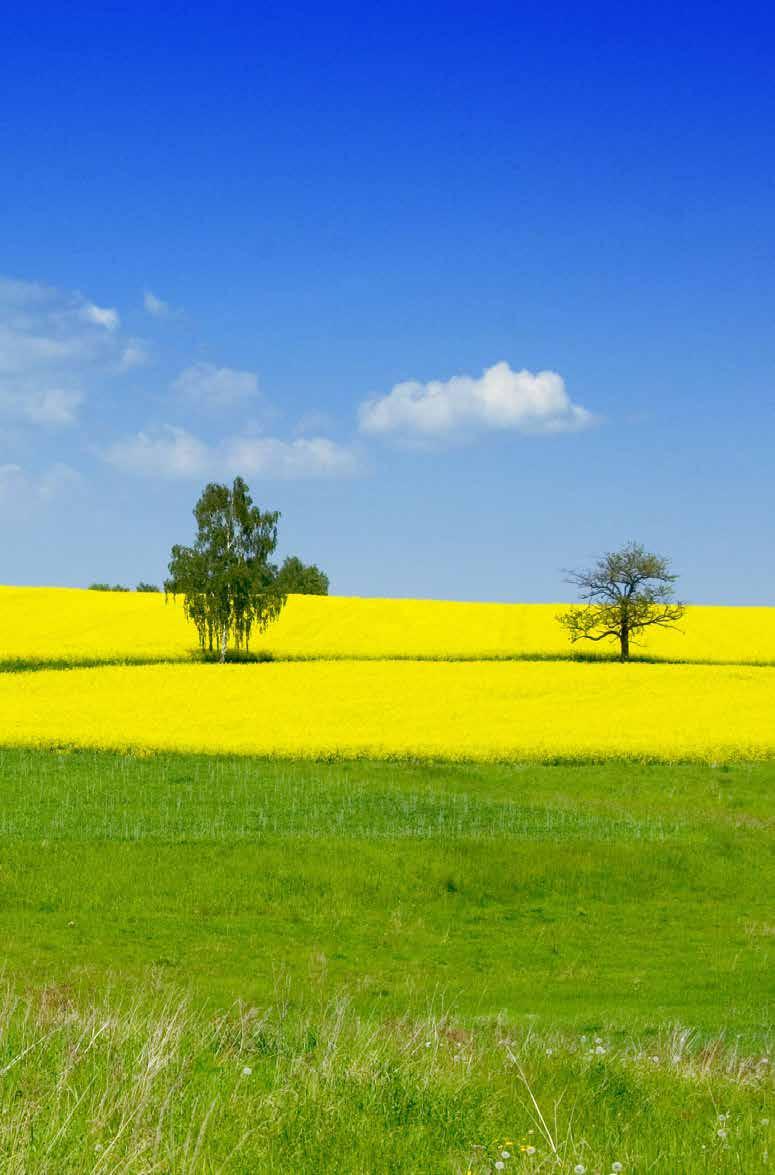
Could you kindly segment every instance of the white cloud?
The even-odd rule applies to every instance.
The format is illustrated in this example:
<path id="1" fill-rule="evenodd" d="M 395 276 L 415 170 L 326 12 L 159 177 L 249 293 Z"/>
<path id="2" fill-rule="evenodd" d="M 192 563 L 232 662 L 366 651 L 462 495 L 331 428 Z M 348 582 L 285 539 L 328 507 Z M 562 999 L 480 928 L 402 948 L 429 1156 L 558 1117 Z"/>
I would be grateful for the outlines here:
<path id="1" fill-rule="evenodd" d="M 225 453 L 226 468 L 235 473 L 242 472 L 246 475 L 261 476 L 283 479 L 294 479 L 333 476 L 351 476 L 359 471 L 359 462 L 355 453 L 350 449 L 324 437 L 298 438 L 290 442 L 274 438 L 251 437 L 235 439 L 228 443 Z"/>
<path id="2" fill-rule="evenodd" d="M 118 369 L 121 371 L 127 371 L 139 366 L 145 366 L 150 360 L 150 356 L 145 346 L 141 340 L 134 339 L 130 339 L 125 346 L 118 362 Z"/>
<path id="3" fill-rule="evenodd" d="M 276 479 L 293 479 L 350 476 L 358 472 L 359 462 L 356 454 L 350 449 L 326 438 L 299 438 L 289 441 L 268 437 L 231 437 L 216 445 L 207 445 L 183 428 L 166 426 L 150 432 L 142 432 L 114 443 L 102 453 L 103 459 L 123 472 L 147 476 L 170 478 L 222 477 L 240 474 Z"/>
<path id="4" fill-rule="evenodd" d="M 120 324 L 120 318 L 118 312 L 112 308 L 102 308 L 92 303 L 87 303 L 81 308 L 80 313 L 81 317 L 86 321 L 105 328 L 110 331 L 114 331 Z"/>
<path id="5" fill-rule="evenodd" d="M 0 277 L 0 302 L 7 305 L 22 306 L 48 301 L 53 292 L 51 288 L 39 283 L 23 281 L 4 277 Z"/>
<path id="6" fill-rule="evenodd" d="M 232 406 L 258 395 L 258 379 L 254 372 L 237 370 L 226 367 L 217 368 L 213 363 L 200 362 L 185 368 L 172 383 L 171 388 L 173 392 L 193 403 L 214 408 Z"/>
<path id="7" fill-rule="evenodd" d="M 157 296 L 151 290 L 145 290 L 143 298 L 143 303 L 145 311 L 153 317 L 161 320 L 181 317 L 182 312 L 173 308 L 168 302 Z"/>
<path id="8" fill-rule="evenodd" d="M 434 441 L 454 438 L 481 430 L 508 430 L 535 434 L 573 431 L 587 427 L 595 420 L 590 412 L 570 400 L 561 375 L 550 371 L 532 373 L 526 370 L 515 371 L 504 361 L 485 370 L 481 377 L 457 376 L 447 381 L 405 382 L 395 385 L 387 395 L 362 402 L 359 411 L 359 424 L 363 432 L 372 435 L 396 435 L 412 440 Z"/>
<path id="9" fill-rule="evenodd" d="M 74 468 L 58 462 L 37 475 L 30 474 L 17 464 L 8 464 L 0 465 L 0 511 L 7 515 L 12 511 L 15 516 L 28 515 L 32 509 L 38 506 L 70 500 L 74 491 L 80 488 L 83 478 Z"/>
<path id="10" fill-rule="evenodd" d="M 70 425 L 75 422 L 78 409 L 83 399 L 82 393 L 76 390 L 54 388 L 45 390 L 29 392 L 20 399 L 19 412 L 31 423 L 52 426 Z"/>
<path id="11" fill-rule="evenodd" d="M 145 310 L 153 316 L 161 318 L 166 317 L 169 313 L 169 306 L 167 302 L 159 298 L 149 290 L 145 290 L 143 302 Z"/>
<path id="12" fill-rule="evenodd" d="M 100 307 L 77 292 L 61 290 L 39 283 L 0 278 L 0 417 L 25 423 L 50 427 L 71 424 L 85 398 L 85 388 L 95 375 L 119 374 L 138 361 L 141 344 L 121 337 L 119 312 L 111 308 Z"/>
<path id="13" fill-rule="evenodd" d="M 115 442 L 104 451 L 103 456 L 106 461 L 123 472 L 144 475 L 176 478 L 200 476 L 206 472 L 210 455 L 207 446 L 182 428 L 166 426 L 154 432 L 139 432 L 134 436 Z"/>

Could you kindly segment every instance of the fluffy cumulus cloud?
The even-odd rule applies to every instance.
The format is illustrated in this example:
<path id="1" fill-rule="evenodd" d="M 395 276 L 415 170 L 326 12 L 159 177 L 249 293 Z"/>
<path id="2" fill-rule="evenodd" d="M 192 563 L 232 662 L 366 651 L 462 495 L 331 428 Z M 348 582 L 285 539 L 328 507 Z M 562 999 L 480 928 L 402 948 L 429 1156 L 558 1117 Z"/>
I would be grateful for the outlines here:
<path id="1" fill-rule="evenodd" d="M 199 362 L 184 369 L 171 385 L 173 393 L 196 405 L 217 408 L 233 406 L 258 396 L 258 379 L 254 372 L 237 370 L 226 367 L 218 367 L 212 363 Z"/>
<path id="2" fill-rule="evenodd" d="M 85 387 L 96 374 L 120 372 L 135 364 L 142 345 L 135 339 L 128 343 L 121 335 L 119 314 L 115 309 L 100 306 L 76 292 L 63 291 L 43 284 L 0 278 L 0 416 L 27 424 L 54 427 L 72 424 L 85 397 Z"/>
<path id="3" fill-rule="evenodd" d="M 504 361 L 486 369 L 479 378 L 463 375 L 444 381 L 417 382 L 409 381 L 395 385 L 387 395 L 371 399 L 361 404 L 359 411 L 359 424 L 362 432 L 375 436 L 398 436 L 409 440 L 430 441 L 447 440 L 486 430 L 507 430 L 531 434 L 575 431 L 589 426 L 594 419 L 591 413 L 570 399 L 561 376 L 553 371 L 532 372 L 525 370 L 515 371 Z"/>
<path id="4" fill-rule="evenodd" d="M 166 426 L 151 432 L 141 432 L 113 443 L 102 454 L 104 460 L 123 472 L 146 476 L 172 478 L 220 477 L 237 475 L 283 479 L 350 476 L 358 472 L 359 462 L 353 451 L 327 438 L 299 438 L 289 441 L 268 437 L 231 437 L 216 445 L 208 445 L 183 428 Z"/>

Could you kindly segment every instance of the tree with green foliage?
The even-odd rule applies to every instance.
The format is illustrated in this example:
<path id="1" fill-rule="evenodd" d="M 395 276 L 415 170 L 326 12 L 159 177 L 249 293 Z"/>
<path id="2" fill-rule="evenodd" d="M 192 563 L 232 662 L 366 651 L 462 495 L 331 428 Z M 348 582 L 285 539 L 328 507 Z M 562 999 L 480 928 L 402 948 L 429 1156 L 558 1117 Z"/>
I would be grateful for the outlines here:
<path id="1" fill-rule="evenodd" d="M 139 593 L 159 593 L 160 589 L 157 585 L 145 582 L 146 581 L 140 581 L 136 586 L 135 591 Z"/>
<path id="2" fill-rule="evenodd" d="M 285 559 L 278 574 L 277 581 L 282 590 L 287 594 L 302 594 L 327 595 L 329 591 L 329 580 L 327 575 L 315 565 L 306 565 L 297 556 L 292 556 Z"/>
<path id="3" fill-rule="evenodd" d="M 195 624 L 202 649 L 211 652 L 218 650 L 221 662 L 225 661 L 230 639 L 238 650 L 248 651 L 251 633 L 255 627 L 261 633 L 278 617 L 287 598 L 277 582 L 277 567 L 269 560 L 276 547 L 279 512 L 261 512 L 253 503 L 248 487 L 242 478 L 236 477 L 231 489 L 226 485 L 211 483 L 206 486 L 193 511 L 198 528 L 193 546 L 173 546 L 165 588 L 166 596 L 183 596 L 185 615 Z"/>
<path id="4" fill-rule="evenodd" d="M 123 585 L 117 584 L 111 585 L 108 583 L 96 582 L 89 585 L 89 590 L 107 592 L 130 592 L 129 588 Z"/>
<path id="5" fill-rule="evenodd" d="M 619 641 L 621 661 L 629 660 L 634 635 L 649 627 L 674 628 L 685 612 L 685 605 L 673 597 L 673 585 L 678 577 L 670 572 L 669 560 L 646 550 L 641 544 L 630 542 L 617 552 L 607 552 L 590 570 L 569 572 L 567 581 L 577 587 L 583 604 L 573 606 L 556 618 L 567 629 L 572 643 L 582 640 L 597 642 L 612 637 Z"/>

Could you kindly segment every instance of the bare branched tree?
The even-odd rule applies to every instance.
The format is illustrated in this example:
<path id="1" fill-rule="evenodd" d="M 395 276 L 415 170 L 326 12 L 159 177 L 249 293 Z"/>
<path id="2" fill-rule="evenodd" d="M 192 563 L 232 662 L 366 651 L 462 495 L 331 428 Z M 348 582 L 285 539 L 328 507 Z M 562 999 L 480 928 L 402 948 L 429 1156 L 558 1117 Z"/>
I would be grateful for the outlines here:
<path id="1" fill-rule="evenodd" d="M 577 587 L 582 604 L 573 606 L 556 618 L 568 630 L 572 644 L 582 639 L 596 642 L 611 638 L 619 640 L 621 661 L 629 660 L 634 635 L 649 627 L 674 628 L 685 612 L 685 605 L 673 597 L 673 585 L 678 577 L 670 572 L 669 560 L 648 551 L 640 544 L 630 542 L 619 551 L 606 553 L 590 570 L 568 572 L 566 581 Z"/>

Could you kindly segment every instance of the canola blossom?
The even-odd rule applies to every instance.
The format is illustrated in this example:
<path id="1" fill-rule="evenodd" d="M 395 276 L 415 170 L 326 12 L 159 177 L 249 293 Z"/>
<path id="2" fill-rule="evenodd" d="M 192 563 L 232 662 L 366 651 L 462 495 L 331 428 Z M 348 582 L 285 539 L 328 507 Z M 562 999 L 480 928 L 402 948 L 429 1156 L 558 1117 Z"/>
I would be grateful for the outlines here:
<path id="1" fill-rule="evenodd" d="M 278 622 L 252 642 L 252 649 L 280 659 L 493 659 L 615 655 L 616 642 L 571 645 L 555 614 L 567 605 L 466 603 L 440 601 L 302 596 L 291 596 Z M 196 631 L 184 618 L 181 601 L 166 603 L 162 594 L 114 593 L 70 589 L 1 587 L 0 598 L 0 662 L 81 662 L 189 660 L 196 651 Z M 691 606 L 677 631 L 651 629 L 633 649 L 633 655 L 675 661 L 775 665 L 775 608 Z"/>
<path id="2" fill-rule="evenodd" d="M 478 662 L 334 661 L 253 665 L 174 665 L 120 666 L 0 674 L 0 742 L 5 745 L 114 748 L 140 751 L 164 749 L 308 758 L 350 757 L 528 761 L 622 758 L 650 761 L 726 762 L 775 756 L 775 669 L 758 667 L 522 662 Z"/>

